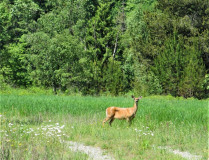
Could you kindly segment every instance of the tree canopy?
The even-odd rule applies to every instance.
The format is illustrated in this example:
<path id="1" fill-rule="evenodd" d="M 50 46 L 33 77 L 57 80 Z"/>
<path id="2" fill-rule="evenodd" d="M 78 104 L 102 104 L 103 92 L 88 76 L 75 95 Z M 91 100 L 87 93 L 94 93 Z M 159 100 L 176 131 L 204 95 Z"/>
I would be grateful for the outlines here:
<path id="1" fill-rule="evenodd" d="M 93 95 L 106 94 L 117 95 L 132 92 L 142 95 L 169 94 L 176 96 L 203 98 L 209 97 L 209 4 L 207 0 L 118 0 L 58 0 L 50 1 L 46 0 L 42 1 L 38 0 L 1 0 L 0 6 L 0 83 L 9 85 L 13 87 L 26 87 L 36 86 L 48 88 L 52 88 L 54 93 L 61 92 L 79 92 L 85 95 L 89 94 Z"/>

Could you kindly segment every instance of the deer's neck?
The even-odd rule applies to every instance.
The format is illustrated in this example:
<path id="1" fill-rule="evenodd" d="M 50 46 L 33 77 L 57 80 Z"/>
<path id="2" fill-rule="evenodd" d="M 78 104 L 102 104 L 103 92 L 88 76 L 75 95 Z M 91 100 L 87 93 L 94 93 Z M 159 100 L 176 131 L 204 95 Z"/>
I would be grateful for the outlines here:
<path id="1" fill-rule="evenodd" d="M 134 103 L 133 112 L 136 113 L 137 112 L 138 106 L 138 102 L 136 102 Z"/>

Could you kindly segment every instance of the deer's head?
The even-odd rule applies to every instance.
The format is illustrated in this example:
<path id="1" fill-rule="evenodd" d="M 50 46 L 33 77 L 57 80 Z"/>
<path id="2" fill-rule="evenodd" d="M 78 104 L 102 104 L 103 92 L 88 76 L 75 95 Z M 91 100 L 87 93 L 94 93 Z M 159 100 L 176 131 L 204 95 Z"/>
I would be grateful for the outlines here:
<path id="1" fill-rule="evenodd" d="M 138 102 L 141 98 L 142 100 L 142 96 L 141 96 L 137 98 L 135 98 L 132 94 L 132 98 L 133 98 L 135 102 Z"/>

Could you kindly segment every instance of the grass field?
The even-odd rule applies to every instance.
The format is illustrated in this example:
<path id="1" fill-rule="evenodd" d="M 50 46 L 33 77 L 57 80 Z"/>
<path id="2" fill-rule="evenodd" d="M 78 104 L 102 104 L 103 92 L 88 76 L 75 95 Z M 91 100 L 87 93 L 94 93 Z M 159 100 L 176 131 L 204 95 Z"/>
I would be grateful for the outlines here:
<path id="1" fill-rule="evenodd" d="M 158 148 L 161 146 L 168 146 L 174 149 L 178 149 L 182 151 L 187 151 L 193 154 L 199 155 L 208 160 L 208 109 L 209 103 L 207 100 L 183 99 L 177 99 L 169 96 L 165 97 L 158 96 L 154 97 L 146 97 L 139 101 L 138 111 L 130 128 L 126 121 L 115 120 L 110 128 L 107 123 L 103 128 L 101 123 L 105 117 L 105 109 L 110 106 L 128 107 L 132 107 L 134 103 L 132 97 L 93 97 L 71 96 L 35 95 L 16 95 L 10 94 L 8 95 L 1 95 L 0 104 L 0 114 L 1 126 L 0 130 L 1 138 L 0 159 L 88 159 L 88 156 L 82 153 L 70 151 L 67 145 L 62 141 L 74 141 L 83 143 L 87 145 L 100 147 L 116 159 L 124 160 L 129 159 L 181 159 L 183 158 Z"/>

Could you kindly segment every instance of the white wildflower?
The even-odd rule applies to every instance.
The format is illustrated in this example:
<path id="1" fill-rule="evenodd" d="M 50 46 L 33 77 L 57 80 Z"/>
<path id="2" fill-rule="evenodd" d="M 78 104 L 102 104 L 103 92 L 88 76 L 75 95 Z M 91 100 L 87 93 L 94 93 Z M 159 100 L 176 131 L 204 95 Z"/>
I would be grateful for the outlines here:
<path id="1" fill-rule="evenodd" d="M 60 127 L 61 129 L 65 127 L 65 125 L 64 125 Z"/>

